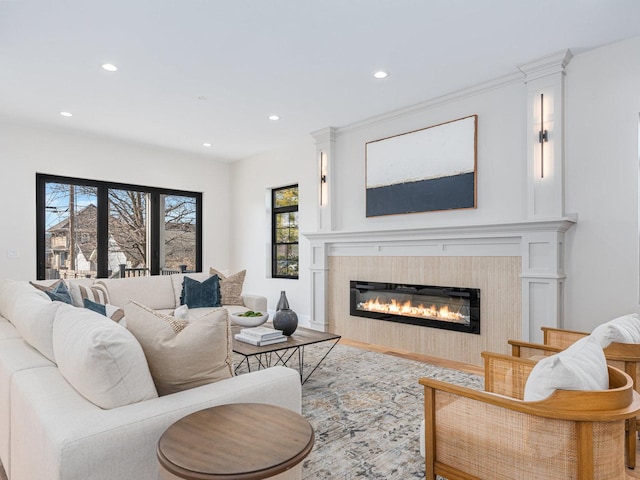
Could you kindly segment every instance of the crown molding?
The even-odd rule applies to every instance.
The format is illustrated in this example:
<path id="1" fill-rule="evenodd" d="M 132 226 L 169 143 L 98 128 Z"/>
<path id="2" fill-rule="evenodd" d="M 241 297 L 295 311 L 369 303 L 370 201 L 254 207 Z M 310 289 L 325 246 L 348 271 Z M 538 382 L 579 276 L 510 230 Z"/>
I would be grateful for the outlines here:
<path id="1" fill-rule="evenodd" d="M 336 128 L 332 127 L 325 127 L 327 128 L 320 129 L 310 133 L 310 134 L 315 140 L 316 144 L 320 144 L 331 141 L 334 141 L 336 133 Z"/>
<path id="2" fill-rule="evenodd" d="M 435 108 L 442 105 L 458 101 L 465 98 L 482 94 L 500 88 L 514 84 L 520 84 L 523 80 L 523 74 L 520 72 L 510 74 L 438 97 L 423 102 L 375 116 L 341 127 L 335 129 L 338 136 L 348 134 L 358 130 L 364 129 L 374 125 L 382 123 Z"/>
<path id="3" fill-rule="evenodd" d="M 563 73 L 566 67 L 574 56 L 569 49 L 564 49 L 539 58 L 529 62 L 518 65 L 517 67 L 526 77 L 527 81 L 554 74 L 559 73 Z"/>

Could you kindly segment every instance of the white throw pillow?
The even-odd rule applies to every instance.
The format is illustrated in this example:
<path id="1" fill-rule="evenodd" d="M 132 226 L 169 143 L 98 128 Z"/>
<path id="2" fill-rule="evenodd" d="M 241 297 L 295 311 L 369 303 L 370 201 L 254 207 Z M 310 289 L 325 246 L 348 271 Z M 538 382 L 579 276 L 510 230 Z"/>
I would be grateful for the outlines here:
<path id="1" fill-rule="evenodd" d="M 633 344 L 640 343 L 640 319 L 638 314 L 629 314 L 614 319 L 595 328 L 592 333 L 592 336 L 597 339 L 602 348 L 607 348 L 612 342 Z"/>
<path id="2" fill-rule="evenodd" d="M 129 331 L 106 317 L 87 309 L 81 309 L 67 305 L 60 305 L 53 326 L 53 347 L 60 372 L 78 393 L 94 404 L 104 409 L 109 409 L 157 397 L 157 393 L 141 346 Z"/>
<path id="3" fill-rule="evenodd" d="M 532 370 L 525 385 L 524 396 L 524 401 L 539 401 L 547 398 L 556 390 L 607 390 L 609 385 L 609 379 L 606 361 L 603 350 L 596 339 L 591 336 L 588 336 L 579 340 L 562 352 L 545 358 L 539 361 Z"/>
<path id="4" fill-rule="evenodd" d="M 173 316 L 178 319 L 182 320 L 189 321 L 189 309 L 188 305 L 185 304 L 178 307 L 174 310 L 174 312 Z"/>
<path id="5" fill-rule="evenodd" d="M 128 328 L 140 342 L 148 361 L 150 370 L 159 394 L 164 395 L 180 391 L 232 377 L 233 373 L 231 334 L 227 310 L 223 309 L 216 309 L 201 317 L 193 318 L 188 322 L 153 310 L 131 301 L 125 307 Z"/>

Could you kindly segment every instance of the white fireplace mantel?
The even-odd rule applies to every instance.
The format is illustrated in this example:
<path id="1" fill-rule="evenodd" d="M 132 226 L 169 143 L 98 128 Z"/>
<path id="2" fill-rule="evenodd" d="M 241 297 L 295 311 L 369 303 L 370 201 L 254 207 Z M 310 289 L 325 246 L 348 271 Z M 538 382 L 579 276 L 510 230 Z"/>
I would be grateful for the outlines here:
<path id="1" fill-rule="evenodd" d="M 538 219 L 515 222 L 472 224 L 465 225 L 378 230 L 308 232 L 303 235 L 310 241 L 311 299 L 311 326 L 324 331 L 329 323 L 326 317 L 326 296 L 328 276 L 328 258 L 334 256 L 517 256 L 522 258 L 522 335 L 524 340 L 541 341 L 540 326 L 563 327 L 564 279 L 564 233 L 577 222 L 576 214 L 563 217 L 543 220 Z"/>

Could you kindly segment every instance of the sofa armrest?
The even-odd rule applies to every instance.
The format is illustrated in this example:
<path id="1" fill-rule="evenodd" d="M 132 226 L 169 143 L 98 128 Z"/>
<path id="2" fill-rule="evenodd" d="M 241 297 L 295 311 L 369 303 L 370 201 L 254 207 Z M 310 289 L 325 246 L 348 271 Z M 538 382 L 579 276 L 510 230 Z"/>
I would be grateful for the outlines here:
<path id="1" fill-rule="evenodd" d="M 243 300 L 244 306 L 253 311 L 266 312 L 267 310 L 267 301 L 266 297 L 258 295 L 250 294 L 243 294 L 241 295 Z"/>
<path id="2" fill-rule="evenodd" d="M 284 367 L 274 367 L 238 376 L 185 391 L 109 410 L 103 410 L 84 399 L 69 386 L 55 367 L 20 372 L 12 386 L 11 437 L 11 477 L 26 480 L 68 480 L 86 478 L 97 480 L 129 479 L 134 480 L 157 480 L 160 476 L 160 467 L 156 457 L 157 442 L 162 434 L 172 423 L 193 412 L 216 405 L 245 402 L 277 405 L 301 413 L 301 390 L 299 374 L 295 370 Z"/>

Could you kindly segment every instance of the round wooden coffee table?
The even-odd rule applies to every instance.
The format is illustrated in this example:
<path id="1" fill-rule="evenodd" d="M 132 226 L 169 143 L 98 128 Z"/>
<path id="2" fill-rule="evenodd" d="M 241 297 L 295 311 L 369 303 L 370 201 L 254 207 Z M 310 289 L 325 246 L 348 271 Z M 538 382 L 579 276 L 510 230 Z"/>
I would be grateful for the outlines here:
<path id="1" fill-rule="evenodd" d="M 157 449 L 157 456 L 162 467 L 173 475 L 189 480 L 252 480 L 268 478 L 283 472 L 295 466 L 309 454 L 314 444 L 314 430 L 304 417 L 288 409 L 265 404 L 240 403 L 217 406 L 190 414 L 171 425 L 160 438 Z"/>

